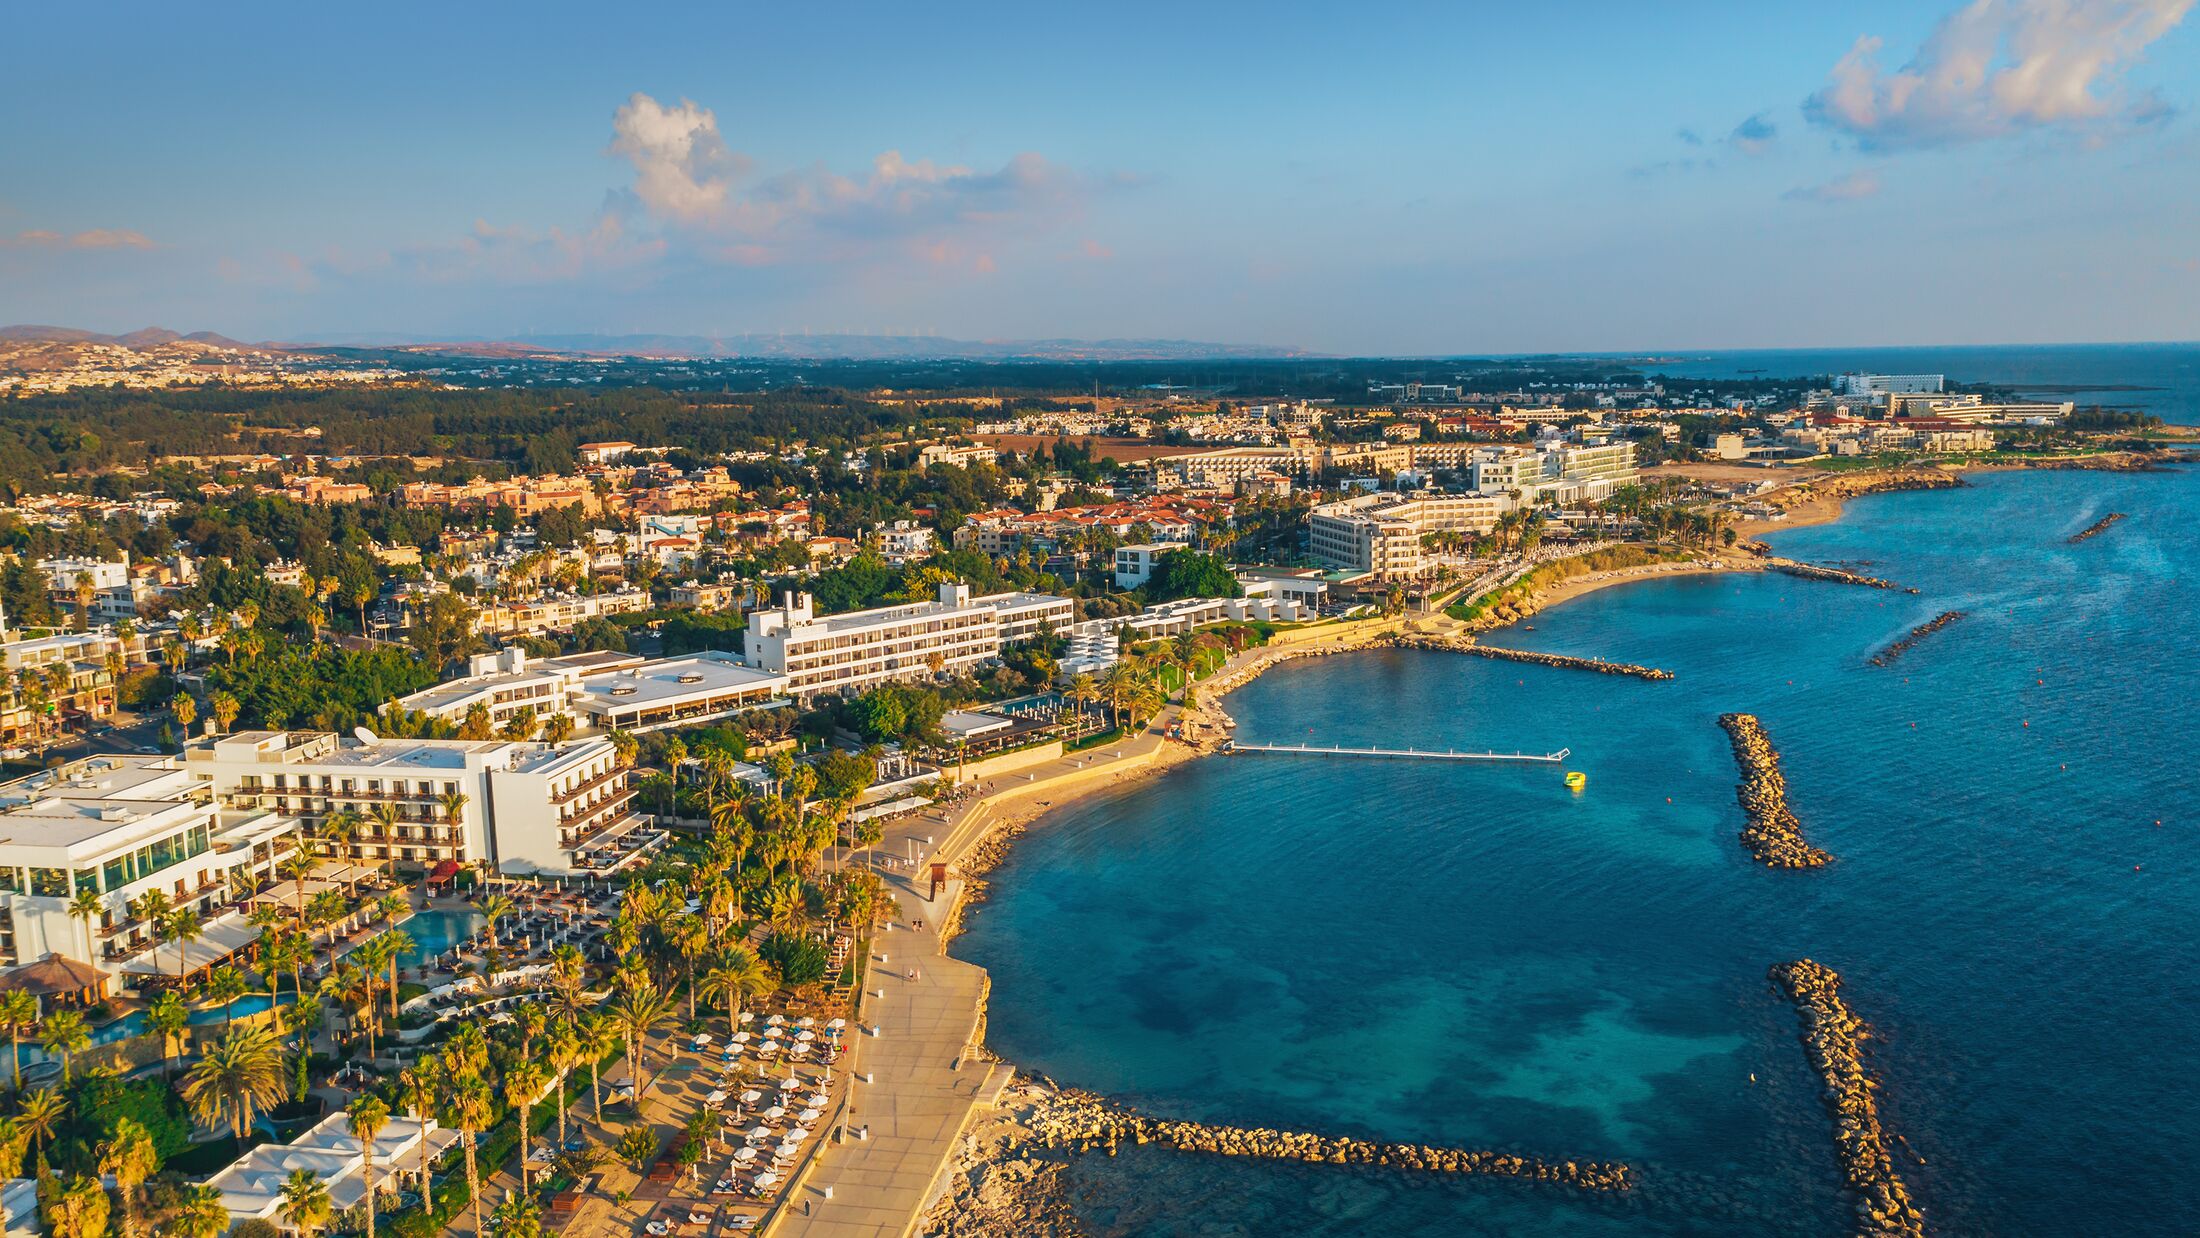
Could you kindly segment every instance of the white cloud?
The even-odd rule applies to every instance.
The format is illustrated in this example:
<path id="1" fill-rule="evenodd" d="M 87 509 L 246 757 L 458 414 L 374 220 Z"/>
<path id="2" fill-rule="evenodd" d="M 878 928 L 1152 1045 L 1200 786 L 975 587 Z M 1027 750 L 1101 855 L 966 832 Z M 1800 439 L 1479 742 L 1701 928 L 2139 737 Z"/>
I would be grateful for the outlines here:
<path id="1" fill-rule="evenodd" d="M 91 250 L 114 249 L 152 249 L 155 243 L 141 233 L 126 229 L 91 229 L 69 234 L 51 230 L 35 229 L 20 232 L 11 238 L 0 237 L 0 245 L 22 248 Z"/>
<path id="2" fill-rule="evenodd" d="M 609 151 L 630 161 L 636 170 L 634 193 L 651 212 L 680 219 L 703 219 L 723 207 L 734 178 L 746 171 L 748 163 L 730 153 L 719 134 L 714 113 L 683 98 L 677 107 L 668 107 L 638 91 L 614 115 L 614 138 Z"/>
<path id="3" fill-rule="evenodd" d="M 1875 171 L 1867 169 L 1853 172 L 1823 183 L 1792 189 L 1782 196 L 1790 200 L 1823 203 L 1836 203 L 1857 201 L 1877 195 L 1881 188 L 1881 181 Z"/>
<path id="4" fill-rule="evenodd" d="M 2128 98 L 2119 90 L 2121 74 L 2147 47 L 2179 24 L 2196 0 L 1976 0 L 1943 19 L 1904 67 L 1889 74 L 1878 65 L 1882 39 L 1863 36 L 1834 67 L 1825 86 L 1804 103 L 1808 117 L 1879 147 L 1938 144 L 1983 139 L 2049 127 L 2081 128 L 2156 119 L 2167 110 L 2151 95 Z"/>
<path id="5" fill-rule="evenodd" d="M 1081 178 L 1033 153 L 1019 154 L 992 172 L 907 157 L 893 149 L 876 156 L 862 174 L 845 175 L 821 166 L 778 173 L 745 185 L 754 162 L 728 148 L 713 112 L 686 99 L 670 107 L 637 92 L 615 113 L 612 151 L 635 166 L 632 200 L 651 219 L 694 247 L 700 256 L 741 264 L 842 260 L 870 254 L 884 244 L 921 257 L 982 245 L 1001 234 L 1036 230 L 1075 214 L 1088 190 Z"/>

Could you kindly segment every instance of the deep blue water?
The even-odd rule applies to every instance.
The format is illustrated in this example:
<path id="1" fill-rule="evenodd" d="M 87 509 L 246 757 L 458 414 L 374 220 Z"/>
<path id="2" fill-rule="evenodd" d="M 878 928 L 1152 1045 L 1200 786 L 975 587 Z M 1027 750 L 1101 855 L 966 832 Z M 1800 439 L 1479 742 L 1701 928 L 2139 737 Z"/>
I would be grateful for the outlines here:
<path id="1" fill-rule="evenodd" d="M 1964 491 L 1883 495 L 1854 503 L 1843 523 L 1775 535 L 1781 552 L 1824 561 L 1863 561 L 1921 596 L 1752 575 L 1642 583 L 1587 596 L 1495 640 L 1667 666 L 1678 678 L 1660 684 L 1424 653 L 1380 652 L 1293 663 L 1230 698 L 1246 739 L 1571 750 L 1588 787 L 1568 793 L 1554 770 L 1251 755 L 1203 761 L 1062 812 L 1019 842 L 957 951 L 992 970 L 991 1042 L 1019 1064 L 1165 1114 L 1634 1161 L 1646 1170 L 1641 1195 L 1618 1204 L 1504 1184 L 1202 1160 L 1153 1149 L 1081 1160 L 1072 1172 L 1080 1207 L 1101 1233 L 1842 1234 L 1847 1214 L 1816 1082 L 1767 966 L 1808 954 L 1840 971 L 1850 1003 L 1881 1032 L 1872 1054 L 1890 1126 L 1915 1148 L 1899 1165 L 1940 1233 L 2188 1234 L 2199 1216 L 2200 1080 L 2187 1067 L 2200 1047 L 2200 796 L 2186 771 L 2199 708 L 2199 473 L 1983 475 Z M 1836 864 L 1809 874 L 1752 867 L 1736 842 L 1735 770 L 1716 714 L 1757 712 L 1782 750 L 1796 812 Z M 1949 608 L 1970 613 L 1884 670 L 1865 659 L 1909 628 Z M 2079 546 L 2065 539 L 2110 509 L 2132 517 Z"/>
<path id="2" fill-rule="evenodd" d="M 2054 398 L 2148 412 L 2176 424 L 2200 424 L 2200 343 L 2037 346 L 1976 346 L 1742 351 L 1662 354 L 1637 363 L 1644 372 L 1696 378 L 1755 376 L 1781 378 L 1861 372 L 1946 374 L 1951 381 L 2000 384 Z M 2050 396 L 2041 387 L 2078 389 Z"/>

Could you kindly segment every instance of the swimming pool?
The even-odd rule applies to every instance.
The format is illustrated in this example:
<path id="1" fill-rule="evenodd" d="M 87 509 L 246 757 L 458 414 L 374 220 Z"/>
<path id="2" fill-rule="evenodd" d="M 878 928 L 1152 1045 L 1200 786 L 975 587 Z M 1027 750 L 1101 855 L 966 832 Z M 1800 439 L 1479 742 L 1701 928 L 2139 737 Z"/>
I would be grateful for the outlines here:
<path id="1" fill-rule="evenodd" d="M 398 956 L 398 965 L 402 968 L 418 967 L 425 960 L 441 954 L 476 933 L 487 920 L 481 913 L 469 909 L 455 910 L 432 909 L 417 912 L 398 926 L 414 941 L 416 949 Z"/>

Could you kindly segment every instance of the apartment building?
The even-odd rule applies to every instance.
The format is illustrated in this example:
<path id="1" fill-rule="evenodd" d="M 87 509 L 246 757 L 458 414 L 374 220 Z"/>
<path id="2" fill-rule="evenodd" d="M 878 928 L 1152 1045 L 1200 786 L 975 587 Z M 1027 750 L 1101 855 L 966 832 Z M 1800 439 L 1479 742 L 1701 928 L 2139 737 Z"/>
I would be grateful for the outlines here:
<path id="1" fill-rule="evenodd" d="M 1515 504 L 1506 492 L 1468 494 L 1370 494 L 1315 507 L 1309 517 L 1309 553 L 1323 563 L 1346 570 L 1370 573 L 1383 580 L 1412 579 L 1435 566 L 1423 545 L 1423 535 L 1436 532 L 1485 533 Z"/>
<path id="2" fill-rule="evenodd" d="M 199 914 L 212 935 L 223 909 L 276 875 L 276 866 L 298 848 L 298 820 L 268 809 L 222 804 L 209 784 L 175 756 L 92 756 L 0 785 L 0 965 L 16 966 L 56 954 L 112 972 L 148 970 L 177 958 L 144 959 L 156 944 L 157 930 L 133 910 L 140 896 L 155 890 Z M 100 910 L 92 921 L 70 914 L 71 900 L 86 891 L 97 895 Z"/>
<path id="3" fill-rule="evenodd" d="M 748 666 L 786 677 L 786 692 L 801 700 L 826 692 L 859 691 L 875 683 L 971 668 L 998 656 L 1003 646 L 1032 638 L 1049 625 L 1062 630 L 1074 619 L 1074 605 L 1069 599 L 1037 594 L 1009 593 L 974 598 L 966 584 L 944 583 L 937 600 L 819 617 L 807 593 L 792 594 L 777 608 L 753 612 L 745 638 L 745 660 Z"/>
<path id="4" fill-rule="evenodd" d="M 1635 444 L 1629 440 L 1577 445 L 1561 443 L 1534 447 L 1484 447 L 1473 452 L 1469 460 L 1470 487 L 1481 492 L 1519 492 L 1524 503 L 1593 501 L 1634 480 L 1638 474 Z"/>
<path id="5" fill-rule="evenodd" d="M 528 742 L 378 738 L 363 730 L 353 739 L 322 732 L 256 731 L 214 738 L 186 750 L 183 764 L 211 782 L 223 802 L 297 816 L 313 827 L 346 810 L 361 822 L 345 851 L 354 860 L 429 871 L 446 860 L 464 866 L 483 860 L 505 873 L 573 874 L 612 871 L 632 856 L 614 846 L 647 824 L 630 810 L 634 791 L 609 739 L 585 739 L 554 746 Z"/>

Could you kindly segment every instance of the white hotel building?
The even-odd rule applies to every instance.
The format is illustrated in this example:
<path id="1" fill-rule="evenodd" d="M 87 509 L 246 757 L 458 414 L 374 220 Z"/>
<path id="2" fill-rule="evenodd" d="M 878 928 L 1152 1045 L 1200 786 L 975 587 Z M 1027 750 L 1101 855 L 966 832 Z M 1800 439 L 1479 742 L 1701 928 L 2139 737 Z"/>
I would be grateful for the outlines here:
<path id="1" fill-rule="evenodd" d="M 551 875 L 609 871 L 623 865 L 633 854 L 619 844 L 645 827 L 646 819 L 629 811 L 635 793 L 609 739 L 584 739 L 553 746 L 535 742 L 352 738 L 327 733 L 258 731 L 216 738 L 186 751 L 184 765 L 210 782 L 226 804 L 264 808 L 317 823 L 346 808 L 362 822 L 348 849 L 351 858 L 409 869 L 430 869 L 447 859 L 462 866 L 485 860 L 502 873 Z M 383 804 L 394 807 L 396 820 L 386 828 L 374 811 Z M 454 816 L 445 803 L 452 793 L 466 797 Z"/>
<path id="2" fill-rule="evenodd" d="M 253 886 L 274 876 L 276 865 L 297 849 L 298 820 L 275 811 L 221 804 L 210 785 L 173 756 L 92 756 L 0 786 L 0 966 L 22 965 L 55 953 L 111 972 L 137 970 L 156 934 L 130 907 L 146 891 L 161 890 L 174 906 L 191 908 L 211 925 L 220 910 L 235 900 L 232 873 Z M 99 895 L 101 914 L 89 923 L 68 914 L 71 898 L 84 890 Z M 164 949 L 161 961 L 173 965 L 175 953 Z"/>
<path id="3" fill-rule="evenodd" d="M 745 638 L 745 662 L 752 668 L 785 677 L 786 694 L 802 700 L 823 693 L 857 692 L 876 683 L 971 668 L 999 656 L 1002 647 L 1032 639 L 1045 630 L 1065 631 L 1075 620 L 1071 599 L 1040 594 L 1010 593 L 973 597 L 966 584 L 941 584 L 938 600 L 818 617 L 807 593 L 792 594 L 777 608 L 752 612 Z"/>

